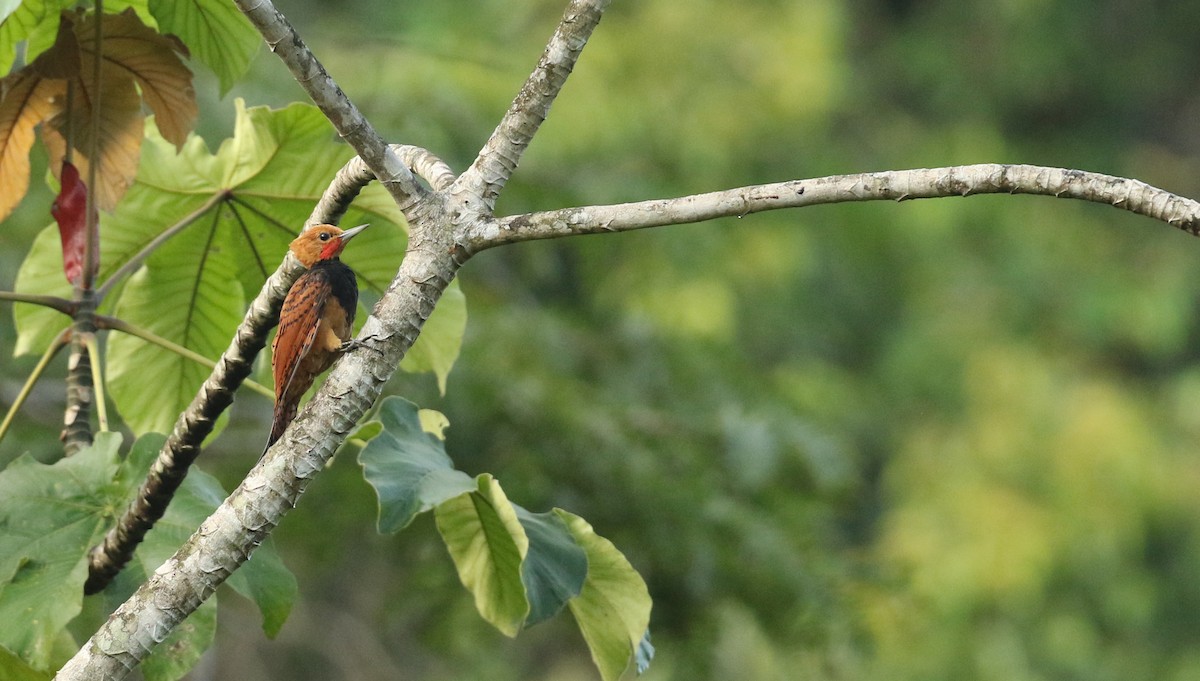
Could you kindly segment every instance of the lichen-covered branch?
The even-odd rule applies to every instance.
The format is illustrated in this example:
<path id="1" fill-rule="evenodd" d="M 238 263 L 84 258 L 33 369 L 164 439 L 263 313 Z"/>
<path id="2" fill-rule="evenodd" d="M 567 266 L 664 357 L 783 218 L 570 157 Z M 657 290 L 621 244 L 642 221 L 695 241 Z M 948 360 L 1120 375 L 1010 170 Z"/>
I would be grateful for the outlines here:
<path id="1" fill-rule="evenodd" d="M 844 175 L 760 185 L 675 198 L 610 205 L 571 208 L 506 217 L 480 224 L 466 241 L 471 253 L 503 244 L 581 234 L 617 232 L 674 224 L 692 223 L 722 217 L 738 217 L 762 211 L 853 201 L 896 200 L 1003 193 L 1044 195 L 1106 204 L 1168 223 L 1183 230 L 1200 236 L 1200 203 L 1135 180 L 1077 170 L 1027 165 L 981 164 L 964 166 Z"/>
<path id="2" fill-rule="evenodd" d="M 307 47 L 297 32 L 269 0 L 234 0 L 236 4 L 263 36 L 268 46 L 287 66 L 298 83 L 331 122 L 337 131 L 355 150 L 396 201 L 401 210 L 406 211 L 427 195 L 427 191 L 417 182 L 412 172 L 389 148 L 383 139 L 345 94 Z"/>
<path id="3" fill-rule="evenodd" d="M 534 70 L 527 79 L 501 121 L 481 150 L 472 166 L 462 174 L 458 184 L 484 201 L 482 212 L 490 214 L 503 187 L 516 168 L 524 152 L 547 115 L 552 104 L 560 92 L 610 0 L 572 0 Z"/>

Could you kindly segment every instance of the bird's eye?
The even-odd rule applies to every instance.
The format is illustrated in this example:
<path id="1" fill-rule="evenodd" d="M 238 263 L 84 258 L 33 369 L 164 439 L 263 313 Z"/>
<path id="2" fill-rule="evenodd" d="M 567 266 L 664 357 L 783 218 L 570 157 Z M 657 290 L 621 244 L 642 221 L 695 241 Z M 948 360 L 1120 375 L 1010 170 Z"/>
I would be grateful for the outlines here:
<path id="1" fill-rule="evenodd" d="M 331 234 L 328 232 L 320 232 L 318 238 L 322 241 L 327 241 L 331 238 Z"/>

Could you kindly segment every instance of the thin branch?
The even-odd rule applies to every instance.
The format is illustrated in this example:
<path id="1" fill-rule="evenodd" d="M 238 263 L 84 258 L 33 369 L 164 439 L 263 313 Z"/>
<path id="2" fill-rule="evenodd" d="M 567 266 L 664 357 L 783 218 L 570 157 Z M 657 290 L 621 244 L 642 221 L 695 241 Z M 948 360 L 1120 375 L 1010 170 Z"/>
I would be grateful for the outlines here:
<path id="1" fill-rule="evenodd" d="M 512 174 L 562 88 L 610 0 L 572 0 L 534 70 L 524 84 L 501 121 L 479 153 L 475 161 L 459 180 L 459 185 L 484 201 L 485 213 L 490 214 L 500 192 Z"/>
<path id="2" fill-rule="evenodd" d="M 131 335 L 175 353 L 185 358 L 211 369 L 216 367 L 216 362 L 190 349 L 157 335 L 148 330 L 118 318 L 102 315 L 97 315 L 96 320 L 97 328 L 115 330 Z M 247 388 L 270 399 L 274 400 L 274 392 L 269 388 L 247 378 L 242 384 Z"/>
<path id="3" fill-rule="evenodd" d="M 36 383 L 50 362 L 67 343 L 72 331 L 68 328 L 62 331 L 51 343 L 41 357 L 14 400 L 0 426 L 0 441 L 2 441 L 17 413 L 28 397 Z"/>
<path id="4" fill-rule="evenodd" d="M 188 227 L 219 203 L 230 198 L 231 194 L 230 190 L 222 190 L 213 195 L 194 211 L 160 233 L 120 267 L 110 275 L 104 283 L 96 289 L 97 298 L 102 300 L 113 286 L 138 269 L 147 257 L 153 253 L 167 241 Z"/>
<path id="5" fill-rule="evenodd" d="M 1195 235 L 1200 235 L 1200 203 L 1138 181 L 1079 170 L 1025 165 L 983 164 L 965 166 L 845 175 L 761 185 L 675 198 L 622 204 L 572 208 L 506 217 L 482 224 L 467 240 L 470 253 L 504 244 L 572 235 L 626 231 L 668 225 L 699 222 L 721 217 L 739 217 L 762 211 L 853 201 L 913 199 L 1002 193 L 1043 195 L 1083 200 L 1110 205 L 1165 222 Z"/>
<path id="6" fill-rule="evenodd" d="M 29 294 L 7 291 L 0 291 L 0 300 L 33 304 L 49 307 L 69 316 L 73 316 L 77 306 L 75 302 L 54 296 Z"/>
<path id="7" fill-rule="evenodd" d="M 412 173 L 390 150 L 383 139 L 329 75 L 323 66 L 307 47 L 297 32 L 269 0 L 234 0 L 236 4 L 263 36 L 270 49 L 280 57 L 300 85 L 331 122 L 340 135 L 347 141 L 386 188 L 406 214 L 414 204 L 428 196 L 428 192 L 416 180 Z"/>

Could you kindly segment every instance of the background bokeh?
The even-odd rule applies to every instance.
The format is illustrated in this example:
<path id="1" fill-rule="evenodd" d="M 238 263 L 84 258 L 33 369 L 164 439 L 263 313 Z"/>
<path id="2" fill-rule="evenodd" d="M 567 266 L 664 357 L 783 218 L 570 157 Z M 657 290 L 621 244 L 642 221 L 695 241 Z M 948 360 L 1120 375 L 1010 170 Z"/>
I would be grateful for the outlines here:
<path id="1" fill-rule="evenodd" d="M 517 245 L 479 255 L 460 273 L 470 315 L 464 349 L 443 397 L 429 376 L 398 376 L 390 388 L 449 417 L 448 450 L 463 470 L 496 474 L 511 498 L 534 511 L 559 506 L 581 515 L 623 550 L 651 587 L 656 660 L 646 679 L 1200 679 L 1200 306 L 1200 241 L 1161 224 L 1106 207 L 1036 197 L 988 196 L 912 202 L 825 206 L 632 233 Z M 865 171 L 994 161 L 1066 166 L 1137 178 L 1187 196 L 1200 197 L 1200 59 L 1195 48 L 1200 2 L 875 0 L 615 1 L 497 208 L 504 213 L 671 196 L 768 181 Z M 583 642 L 565 615 L 508 640 L 480 620 L 427 516 L 396 537 L 374 533 L 374 498 L 347 449 L 276 532 L 278 550 L 300 579 L 302 598 L 277 641 L 264 639 L 250 605 L 226 597 L 216 646 L 192 678 L 325 679 L 595 679 Z M 469 163 L 537 58 L 565 3 L 561 0 L 431 0 L 336 2 L 290 0 L 279 5 L 385 138 L 427 146 L 460 170 Z M 221 100 L 213 77 L 200 73 L 201 132 L 214 148 L 232 129 L 234 95 L 255 106 L 304 99 L 280 63 L 264 49 L 249 79 Z M 200 464 L 232 485 L 253 462 L 269 422 L 267 400 L 247 392 Z M 27 450 L 47 459 L 55 453 L 64 386 L 50 379 L 37 390 L 14 434 L 0 444 L 0 464 Z M 0 288 L 8 288 L 51 199 L 42 187 L 0 229 Z M 9 404 L 36 358 L 11 358 L 13 332 L 7 309 L 0 327 L 0 407 Z"/>

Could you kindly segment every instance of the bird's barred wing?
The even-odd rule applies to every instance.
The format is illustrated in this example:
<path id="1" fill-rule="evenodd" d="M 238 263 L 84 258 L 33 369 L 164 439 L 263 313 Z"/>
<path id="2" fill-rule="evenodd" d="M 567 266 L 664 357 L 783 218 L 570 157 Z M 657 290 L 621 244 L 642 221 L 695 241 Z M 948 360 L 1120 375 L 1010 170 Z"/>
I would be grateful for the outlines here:
<path id="1" fill-rule="evenodd" d="M 295 282 L 286 297 L 281 310 L 278 331 L 272 346 L 272 359 L 276 398 L 280 399 L 285 393 L 303 359 L 310 351 L 317 334 L 321 312 L 330 294 L 332 286 L 327 274 L 320 270 L 308 270 Z"/>

